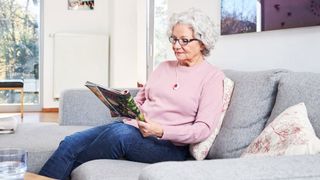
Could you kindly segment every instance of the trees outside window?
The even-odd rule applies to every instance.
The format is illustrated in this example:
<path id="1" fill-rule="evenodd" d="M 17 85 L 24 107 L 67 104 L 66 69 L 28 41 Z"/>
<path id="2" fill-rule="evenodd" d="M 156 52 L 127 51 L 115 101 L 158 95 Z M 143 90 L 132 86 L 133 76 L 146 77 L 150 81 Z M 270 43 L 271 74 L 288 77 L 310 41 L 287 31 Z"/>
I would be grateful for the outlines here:
<path id="1" fill-rule="evenodd" d="M 0 79 L 24 79 L 25 85 L 24 92 L 25 90 L 25 103 L 38 104 L 39 102 L 39 50 L 40 24 L 40 8 L 38 0 L 0 0 Z M 0 91 L 0 104 L 4 104 L 19 103 L 20 101 L 18 92 L 10 91 Z"/>

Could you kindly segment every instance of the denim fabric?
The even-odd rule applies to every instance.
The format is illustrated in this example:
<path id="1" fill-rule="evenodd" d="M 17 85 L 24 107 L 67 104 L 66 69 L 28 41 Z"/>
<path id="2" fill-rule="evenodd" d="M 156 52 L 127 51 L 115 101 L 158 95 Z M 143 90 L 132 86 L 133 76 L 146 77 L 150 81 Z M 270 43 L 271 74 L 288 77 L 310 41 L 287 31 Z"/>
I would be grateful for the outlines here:
<path id="1" fill-rule="evenodd" d="M 154 137 L 150 137 L 144 138 L 138 129 L 132 126 L 119 122 L 115 122 L 110 124 L 96 127 L 68 136 L 61 142 L 58 148 L 49 159 L 42 168 L 39 174 L 58 179 L 68 179 L 73 169 L 88 161 L 98 159 L 115 159 L 124 158 L 128 160 L 146 163 L 154 163 L 164 161 L 180 161 L 185 160 L 189 157 L 188 146 L 175 146 L 170 141 L 160 140 Z"/>

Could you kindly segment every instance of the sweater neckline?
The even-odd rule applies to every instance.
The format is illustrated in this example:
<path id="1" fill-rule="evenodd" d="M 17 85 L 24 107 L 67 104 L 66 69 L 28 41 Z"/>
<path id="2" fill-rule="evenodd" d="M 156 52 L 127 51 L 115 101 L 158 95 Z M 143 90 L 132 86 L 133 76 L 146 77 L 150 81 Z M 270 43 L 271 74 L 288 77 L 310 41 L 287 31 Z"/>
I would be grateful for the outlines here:
<path id="1" fill-rule="evenodd" d="M 184 66 L 179 64 L 177 60 L 176 65 L 177 70 L 188 71 L 192 71 L 199 68 L 200 67 L 207 63 L 205 59 L 204 61 L 203 61 L 200 63 L 196 64 L 192 66 Z"/>

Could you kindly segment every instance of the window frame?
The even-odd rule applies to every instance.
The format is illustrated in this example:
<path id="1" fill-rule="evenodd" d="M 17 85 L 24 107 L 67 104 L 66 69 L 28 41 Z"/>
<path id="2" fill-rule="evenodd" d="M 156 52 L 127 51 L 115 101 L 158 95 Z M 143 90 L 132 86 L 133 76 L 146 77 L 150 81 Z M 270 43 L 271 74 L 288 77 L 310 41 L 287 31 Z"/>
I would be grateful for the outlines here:
<path id="1" fill-rule="evenodd" d="M 40 32 L 39 41 L 39 84 L 40 82 L 39 89 L 39 103 L 37 104 L 31 104 L 24 102 L 24 111 L 27 112 L 29 111 L 36 112 L 42 111 L 43 103 L 43 52 L 44 36 L 43 27 L 44 11 L 44 0 L 39 0 L 40 11 L 39 18 L 40 23 L 39 26 L 39 34 Z M 20 105 L 21 107 L 20 101 L 19 103 L 11 104 L 0 104 L 0 113 L 5 113 L 20 112 Z"/>

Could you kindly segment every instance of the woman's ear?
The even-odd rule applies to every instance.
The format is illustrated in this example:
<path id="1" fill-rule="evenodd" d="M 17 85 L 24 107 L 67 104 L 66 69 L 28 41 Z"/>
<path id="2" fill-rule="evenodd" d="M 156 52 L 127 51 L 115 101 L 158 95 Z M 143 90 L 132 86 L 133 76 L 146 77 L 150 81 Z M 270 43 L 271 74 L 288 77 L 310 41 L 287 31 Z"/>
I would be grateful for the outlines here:
<path id="1" fill-rule="evenodd" d="M 205 49 L 205 45 L 201 42 L 200 49 L 201 47 L 201 51 L 203 51 Z"/>

